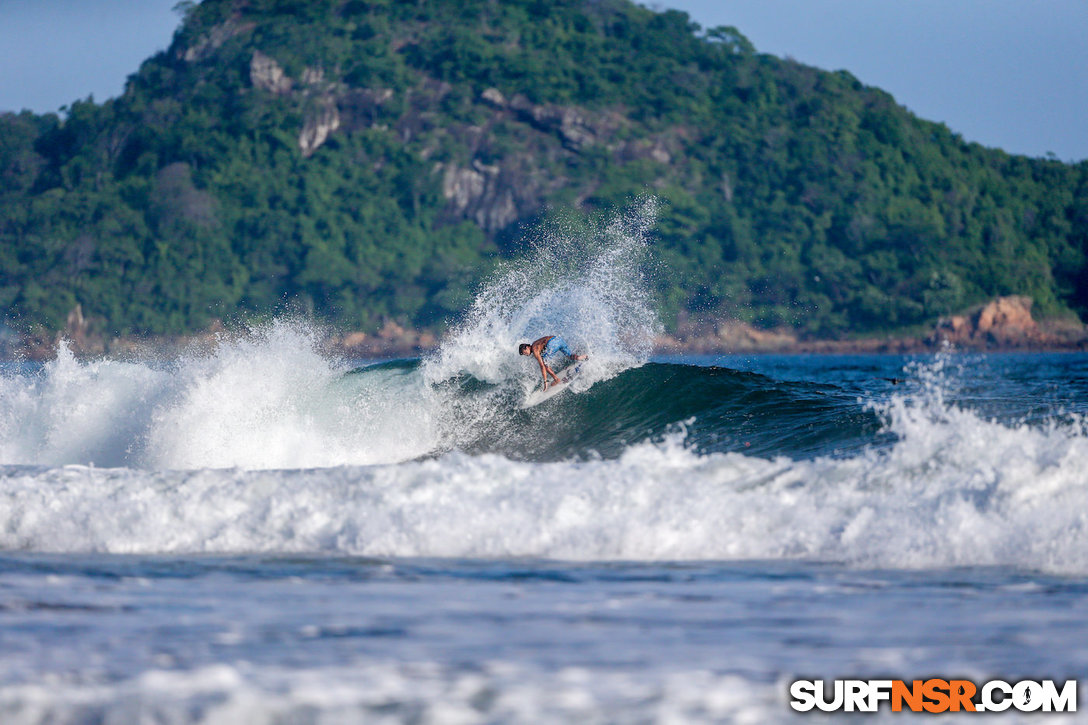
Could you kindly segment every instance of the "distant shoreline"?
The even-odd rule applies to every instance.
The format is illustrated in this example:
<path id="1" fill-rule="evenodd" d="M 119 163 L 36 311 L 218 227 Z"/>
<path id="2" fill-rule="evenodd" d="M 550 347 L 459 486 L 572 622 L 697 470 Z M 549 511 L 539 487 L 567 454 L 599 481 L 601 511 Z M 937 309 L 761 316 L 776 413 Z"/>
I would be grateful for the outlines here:
<path id="1" fill-rule="evenodd" d="M 745 344 L 740 345 L 714 344 L 712 340 L 702 338 L 680 341 L 667 335 L 656 339 L 653 348 L 653 355 L 829 355 L 895 355 L 934 354 L 943 351 L 959 354 L 1062 353 L 1088 352 L 1088 341 L 1050 341 L 1020 344 L 977 344 L 935 343 L 914 337 L 878 337 L 843 340 L 816 339 L 761 346 Z M 219 341 L 204 335 L 146 338 L 126 337 L 114 338 L 104 347 L 82 348 L 67 341 L 76 359 L 172 357 L 190 352 L 215 349 Z M 317 347 L 324 353 L 351 359 L 376 360 L 418 357 L 437 351 L 440 345 L 420 346 L 411 341 L 392 340 L 374 341 L 355 346 L 343 346 L 337 337 L 318 341 Z M 53 345 L 15 346 L 0 352 L 0 359 L 6 362 L 45 362 L 56 358 L 59 339 Z"/>
<path id="2" fill-rule="evenodd" d="M 764 330 L 736 320 L 722 323 L 710 329 L 681 331 L 656 337 L 653 346 L 654 354 L 745 355 L 784 354 L 824 355 L 867 354 L 929 354 L 944 350 L 968 353 L 1001 353 L 1088 352 L 1088 326 L 1070 318 L 1035 321 L 1031 315 L 1032 299 L 1020 296 L 1006 296 L 938 321 L 928 333 L 921 335 L 883 335 L 845 339 L 804 339 L 790 329 Z M 78 308 L 70 315 L 68 329 L 51 337 L 39 336 L 7 341 L 0 351 L 0 359 L 38 361 L 54 359 L 63 340 L 74 355 L 80 358 L 176 356 L 188 352 L 214 349 L 223 340 L 237 336 L 219 324 L 204 332 L 190 335 L 105 338 L 90 334 Z M 315 334 L 315 346 L 322 352 L 355 359 L 383 359 L 420 356 L 438 349 L 441 340 L 432 332 L 412 330 L 388 321 L 378 333 L 356 332 Z"/>
<path id="3" fill-rule="evenodd" d="M 933 345 L 916 338 L 883 337 L 848 340 L 805 340 L 793 344 L 763 347 L 745 346 L 710 345 L 701 339 L 680 343 L 668 338 L 658 341 L 652 348 L 654 356 L 673 355 L 725 356 L 730 355 L 800 355 L 823 356 L 846 355 L 914 355 L 935 354 L 943 351 L 955 354 L 1062 353 L 1088 353 L 1088 342 L 1059 344 L 997 345 L 964 346 L 955 344 Z M 214 346 L 198 336 L 169 338 L 116 338 L 104 349 L 87 350 L 71 348 L 76 359 L 172 357 Z M 351 359 L 379 360 L 420 357 L 438 350 L 439 346 L 421 347 L 393 342 L 387 345 L 368 345 L 360 347 L 346 347 L 327 342 L 319 345 L 321 352 Z M 56 358 L 58 349 L 56 345 L 47 348 L 17 346 L 0 352 L 2 362 L 46 362 Z"/>

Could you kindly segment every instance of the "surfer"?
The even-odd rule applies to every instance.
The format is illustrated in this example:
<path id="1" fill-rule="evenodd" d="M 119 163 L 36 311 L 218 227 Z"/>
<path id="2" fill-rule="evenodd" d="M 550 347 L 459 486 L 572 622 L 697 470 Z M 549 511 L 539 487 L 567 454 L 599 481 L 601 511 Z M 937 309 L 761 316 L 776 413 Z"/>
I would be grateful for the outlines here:
<path id="1" fill-rule="evenodd" d="M 577 355 L 572 352 L 563 338 L 557 335 L 550 335 L 542 337 L 531 343 L 523 343 L 519 345 L 519 355 L 533 355 L 539 363 L 544 380 L 543 387 L 545 391 L 549 386 L 548 374 L 550 374 L 557 384 L 562 382 L 545 360 L 554 361 L 558 355 L 565 354 L 568 358 L 578 361 L 587 359 L 588 355 Z"/>

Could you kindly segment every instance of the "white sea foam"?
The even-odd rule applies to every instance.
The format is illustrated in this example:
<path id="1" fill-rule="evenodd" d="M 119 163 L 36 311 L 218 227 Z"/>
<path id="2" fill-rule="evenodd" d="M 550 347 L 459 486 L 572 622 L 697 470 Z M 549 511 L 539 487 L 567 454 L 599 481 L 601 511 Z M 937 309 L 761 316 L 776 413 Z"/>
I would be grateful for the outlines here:
<path id="1" fill-rule="evenodd" d="M 239 467 L 251 469 L 330 466 L 401 461 L 432 452 L 444 441 L 434 419 L 442 404 L 418 376 L 394 369 L 361 376 L 348 375 L 345 364 L 319 355 L 315 336 L 300 322 L 277 321 L 232 338 L 223 338 L 212 352 L 195 352 L 170 363 L 124 362 L 109 360 L 78 361 L 62 344 L 57 357 L 36 374 L 11 374 L 0 377 L 0 463 L 55 466 L 70 464 L 157 469 Z"/>
<path id="2" fill-rule="evenodd" d="M 288 722 L 365 723 L 435 722 L 454 723 L 532 722 L 536 723 L 615 722 L 765 723 L 789 717 L 785 683 L 773 684 L 696 670 L 645 674 L 568 667 L 552 672 L 498 661 L 469 668 L 456 668 L 430 663 L 407 664 L 367 663 L 349 667 L 305 670 L 218 665 L 187 671 L 149 671 L 131 679 L 113 683 L 34 683 L 0 686 L 0 717 L 6 725 L 33 725 L 62 722 L 108 722 L 188 723 L 203 725 L 267 724 Z"/>
<path id="3" fill-rule="evenodd" d="M 647 236 L 656 218 L 656 201 L 648 199 L 596 229 L 575 231 L 558 229 L 542 230 L 527 254 L 502 267 L 482 288 L 462 322 L 456 326 L 435 355 L 425 360 L 423 377 L 432 384 L 462 374 L 493 383 L 521 380 L 527 388 L 539 383 L 538 367 L 516 354 L 517 345 L 550 334 L 561 334 L 576 353 L 590 354 L 576 387 L 581 389 L 647 360 L 660 327 L 645 275 L 649 247 Z"/>
<path id="4" fill-rule="evenodd" d="M 431 459 L 394 464 L 291 471 L 200 470 L 154 472 L 72 466 L 49 468 L 6 467 L 0 479 L 0 548 L 65 552 L 331 552 L 381 556 L 530 557 L 633 560 L 803 558 L 875 567 L 1006 565 L 1067 573 L 1088 573 L 1088 436 L 1078 423 L 1038 427 L 1002 425 L 923 394 L 893 399 L 884 412 L 898 441 L 884 450 L 869 449 L 854 458 L 762 459 L 735 453 L 700 455 L 686 448 L 679 433 L 664 441 L 631 446 L 619 459 L 540 463 L 518 462 L 494 455 L 471 456 L 455 452 Z"/>

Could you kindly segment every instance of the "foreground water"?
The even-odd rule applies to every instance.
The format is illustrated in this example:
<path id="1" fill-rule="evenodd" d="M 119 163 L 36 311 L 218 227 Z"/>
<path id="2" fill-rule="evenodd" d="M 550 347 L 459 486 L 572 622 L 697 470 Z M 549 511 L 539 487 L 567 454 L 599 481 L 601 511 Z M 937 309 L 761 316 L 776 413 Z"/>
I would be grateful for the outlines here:
<path id="1" fill-rule="evenodd" d="M 774 722 L 790 719 L 786 682 L 798 676 L 910 677 L 952 673 L 976 680 L 1079 675 L 1088 667 L 1085 582 L 1004 568 L 904 571 L 857 571 L 839 565 L 780 561 L 580 564 L 541 561 L 377 560 L 337 557 L 196 557 L 48 556 L 21 554 L 0 557 L 4 596 L 0 709 L 4 722 L 246 722 Z"/>
<path id="2" fill-rule="evenodd" d="M 303 330 L 280 325 L 206 353 L 168 362 L 77 361 L 65 353 L 44 367 L 8 365 L 0 379 L 0 721 L 5 723 L 562 722 L 773 722 L 792 719 L 787 692 L 792 679 L 965 677 L 975 681 L 1082 677 L 1088 666 L 1088 356 L 753 357 L 604 360 L 583 386 L 526 412 L 517 406 L 534 382 L 532 365 L 509 354 L 453 365 L 450 351 L 430 359 L 361 366 L 321 358 Z"/>

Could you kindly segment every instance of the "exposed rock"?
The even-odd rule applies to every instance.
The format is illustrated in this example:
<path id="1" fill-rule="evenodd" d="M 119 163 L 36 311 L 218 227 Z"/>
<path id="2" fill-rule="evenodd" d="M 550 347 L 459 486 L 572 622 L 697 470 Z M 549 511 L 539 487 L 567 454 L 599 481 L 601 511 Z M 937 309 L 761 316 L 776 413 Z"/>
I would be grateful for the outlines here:
<path id="1" fill-rule="evenodd" d="M 670 163 L 672 159 L 671 155 L 661 142 L 657 142 L 650 148 L 650 157 L 659 163 L 666 164 Z"/>
<path id="2" fill-rule="evenodd" d="M 292 84 L 291 78 L 287 77 L 282 68 L 274 59 L 258 51 L 254 51 L 250 65 L 250 79 L 253 86 L 278 94 L 282 94 L 290 91 Z"/>
<path id="3" fill-rule="evenodd" d="M 724 197 L 728 203 L 732 203 L 734 196 L 734 184 L 729 172 L 723 172 L 721 182 L 721 190 Z"/>
<path id="4" fill-rule="evenodd" d="M 1019 338 L 1038 334 L 1038 327 L 1031 314 L 1032 299 L 1025 296 L 1000 297 L 984 306 L 978 315 L 976 325 L 977 333 L 1009 338 Z"/>
<path id="5" fill-rule="evenodd" d="M 1043 339 L 1047 341 L 1047 345 L 1057 349 L 1069 349 L 1073 348 L 1082 349 L 1088 348 L 1088 327 L 1075 316 L 1070 316 L 1039 321 L 1039 328 Z"/>
<path id="6" fill-rule="evenodd" d="M 497 89 L 492 87 L 484 90 L 481 94 L 481 99 L 486 102 L 498 108 L 504 108 L 507 106 L 507 102 L 503 94 Z"/>
<path id="7" fill-rule="evenodd" d="M 1033 302 L 1029 296 L 1007 296 L 997 298 L 986 304 L 964 314 L 950 316 L 939 321 L 934 334 L 926 341 L 934 344 L 947 342 L 959 346 L 974 348 L 997 347 L 1025 347 L 1048 343 L 1038 324 L 1032 317 L 1031 310 Z"/>
<path id="8" fill-rule="evenodd" d="M 352 332 L 345 335 L 337 341 L 340 346 L 346 348 L 357 348 L 363 346 L 369 338 L 368 334 L 361 332 Z"/>
<path id="9" fill-rule="evenodd" d="M 587 113 L 574 107 L 548 104 L 540 105 L 533 104 L 524 96 L 519 94 L 510 101 L 509 106 L 519 117 L 539 129 L 544 131 L 558 134 L 564 145 L 572 150 L 577 151 L 597 141 L 598 133 L 592 124 Z"/>
<path id="10" fill-rule="evenodd" d="M 453 165 L 445 166 L 442 186 L 443 194 L 455 212 L 473 219 L 486 231 L 493 232 L 508 226 L 519 217 L 510 184 L 500 183 L 501 169 L 497 166 L 484 164 L 477 159 L 469 169 Z"/>
<path id="11" fill-rule="evenodd" d="M 735 321 L 719 326 L 716 333 L 720 346 L 724 349 L 740 352 L 753 351 L 774 351 L 787 349 L 797 344 L 796 334 L 790 330 L 761 330 L 746 323 Z"/>
<path id="12" fill-rule="evenodd" d="M 672 160 L 672 155 L 663 140 L 659 138 L 646 138 L 625 142 L 620 148 L 621 157 L 625 160 L 646 159 L 651 159 L 663 164 L 669 164 Z"/>
<path id="13" fill-rule="evenodd" d="M 593 143 L 597 140 L 596 132 L 590 125 L 587 118 L 578 110 L 570 107 L 547 108 L 540 118 L 543 124 L 556 127 L 565 145 L 573 150 L 579 150 Z"/>
<path id="14" fill-rule="evenodd" d="M 369 93 L 374 103 L 379 104 L 383 103 L 392 98 L 394 91 L 388 88 L 382 88 L 378 89 L 361 89 L 365 92 Z"/>
<path id="15" fill-rule="evenodd" d="M 966 315 L 953 315 L 939 321 L 937 328 L 938 332 L 944 332 L 943 339 L 950 340 L 956 339 L 963 340 L 970 338 L 973 329 Z"/>
<path id="16" fill-rule="evenodd" d="M 87 339 L 88 325 L 83 315 L 81 304 L 77 303 L 67 316 L 64 336 L 76 346 L 82 349 L 86 345 Z"/>
<path id="17" fill-rule="evenodd" d="M 394 321 L 388 320 L 377 334 L 380 339 L 388 341 L 404 339 L 409 333 L 404 327 Z"/>
<path id="18" fill-rule="evenodd" d="M 313 113 L 308 115 L 299 137 L 299 146 L 304 157 L 309 157 L 326 141 L 330 133 L 340 128 L 340 117 L 336 104 L 330 96 L 324 100 Z"/>
<path id="19" fill-rule="evenodd" d="M 231 18 L 214 27 L 194 44 L 181 53 L 182 59 L 187 62 L 195 62 L 208 58 L 220 47 L 231 38 L 251 30 L 257 26 L 255 22 L 240 23 L 236 19 Z"/>
<path id="20" fill-rule="evenodd" d="M 482 173 L 470 168 L 462 168 L 455 165 L 449 165 L 445 170 L 442 186 L 444 198 L 450 202 L 453 209 L 462 214 L 466 214 L 470 208 L 482 197 L 486 186 L 486 178 Z"/>

